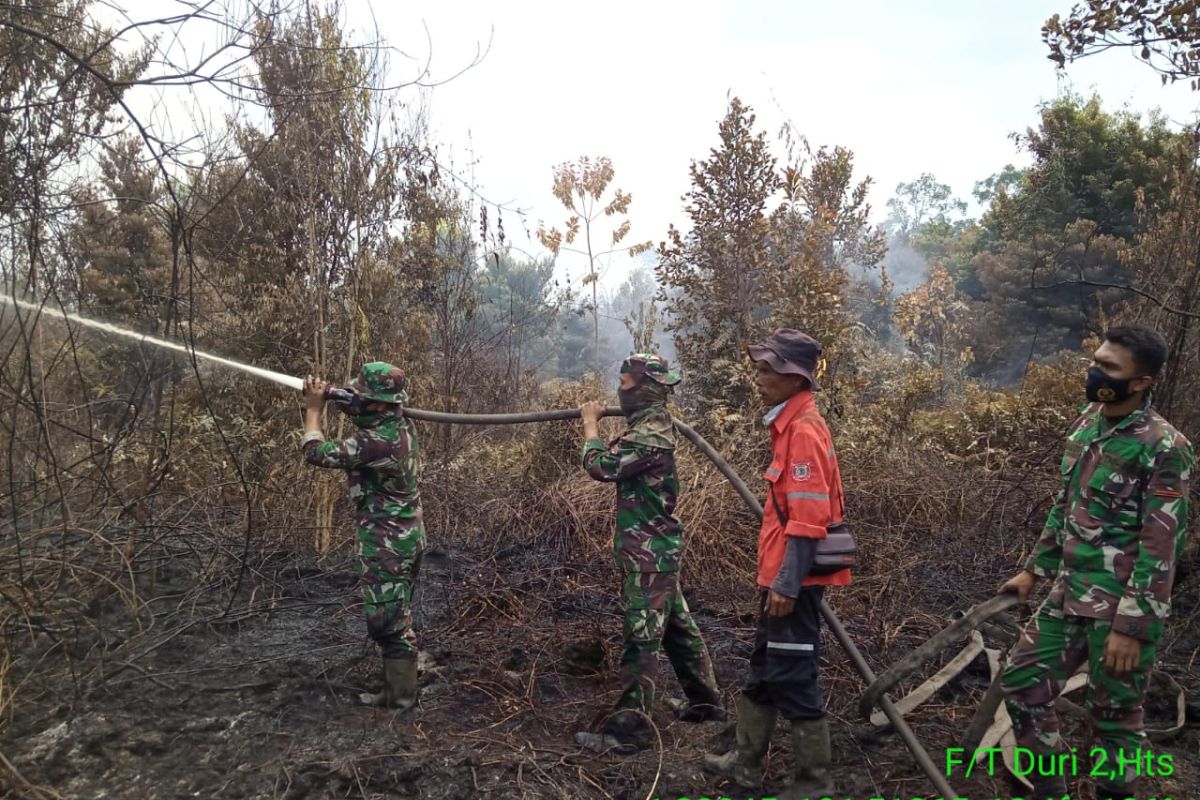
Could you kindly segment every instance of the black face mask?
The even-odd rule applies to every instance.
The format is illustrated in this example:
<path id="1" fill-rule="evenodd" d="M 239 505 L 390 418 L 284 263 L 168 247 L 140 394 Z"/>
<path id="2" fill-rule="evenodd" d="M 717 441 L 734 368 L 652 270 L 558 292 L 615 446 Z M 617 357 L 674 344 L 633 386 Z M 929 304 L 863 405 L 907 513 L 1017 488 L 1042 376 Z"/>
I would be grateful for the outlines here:
<path id="1" fill-rule="evenodd" d="M 1131 397 L 1130 385 L 1133 379 L 1116 379 L 1109 377 L 1099 366 L 1093 366 L 1087 371 L 1086 390 L 1086 397 L 1090 402 L 1117 403 L 1123 402 Z"/>

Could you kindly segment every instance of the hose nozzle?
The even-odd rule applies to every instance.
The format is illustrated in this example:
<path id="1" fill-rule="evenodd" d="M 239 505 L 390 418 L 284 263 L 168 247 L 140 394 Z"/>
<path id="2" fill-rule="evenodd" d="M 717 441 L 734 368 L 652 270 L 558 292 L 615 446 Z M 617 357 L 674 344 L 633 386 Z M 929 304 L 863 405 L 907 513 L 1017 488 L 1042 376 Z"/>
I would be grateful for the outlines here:
<path id="1" fill-rule="evenodd" d="M 324 399 L 328 401 L 332 401 L 336 403 L 349 404 L 353 402 L 356 396 L 354 393 L 344 388 L 335 386 L 326 386 L 324 392 Z"/>

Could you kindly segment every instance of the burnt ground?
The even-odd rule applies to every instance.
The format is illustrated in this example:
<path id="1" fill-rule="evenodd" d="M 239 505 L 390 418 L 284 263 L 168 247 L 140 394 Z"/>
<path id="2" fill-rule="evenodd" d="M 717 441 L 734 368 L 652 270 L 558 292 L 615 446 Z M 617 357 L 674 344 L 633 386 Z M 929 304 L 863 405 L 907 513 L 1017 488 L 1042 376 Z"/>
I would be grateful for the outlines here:
<path id="1" fill-rule="evenodd" d="M 320 563 L 294 556 L 267 559 L 249 574 L 235 604 L 222 591 L 187 592 L 185 576 L 159 575 L 157 612 L 140 632 L 121 620 L 119 602 L 94 603 L 80 612 L 107 623 L 25 636 L 9 676 L 27 676 L 0 733 L 0 750 L 10 763 L 0 774 L 0 796 L 84 798 L 615 798 L 748 796 L 703 774 L 701 755 L 731 735 L 723 723 L 687 724 L 675 720 L 664 699 L 680 694 L 667 662 L 655 714 L 663 745 L 631 758 L 583 753 L 571 733 L 596 723 L 617 696 L 614 666 L 619 655 L 620 610 L 615 574 L 551 563 L 528 547 L 492 547 L 432 552 L 422 576 L 417 605 L 424 660 L 420 707 L 405 715 L 355 705 L 355 693 L 376 686 L 378 661 L 361 619 L 351 559 L 344 551 Z M 936 795 L 895 735 L 870 731 L 853 707 L 864 686 L 828 633 L 823 655 L 841 797 L 922 797 Z M 899 654 L 944 624 L 951 607 L 939 606 L 891 626 L 874 622 L 879 604 L 904 607 L 916 601 L 901 586 L 869 585 L 854 594 L 830 599 L 877 671 L 886 666 L 879 653 Z M 734 595 L 715 586 L 687 585 L 688 596 L 713 653 L 729 708 L 751 639 L 753 600 L 750 590 Z M 911 716 L 912 724 L 938 765 L 960 736 L 987 683 L 978 664 Z M 1174 758 L 1177 774 L 1145 796 L 1197 797 L 1200 733 L 1194 726 L 1159 751 Z M 1011 797 L 1001 781 L 980 776 L 950 781 L 963 798 Z M 781 724 L 768 764 L 768 789 L 783 786 L 789 766 L 786 732 Z M 1186 681 L 1189 664 L 1173 664 L 1169 670 Z M 1195 655 L 1195 641 L 1172 650 Z"/>

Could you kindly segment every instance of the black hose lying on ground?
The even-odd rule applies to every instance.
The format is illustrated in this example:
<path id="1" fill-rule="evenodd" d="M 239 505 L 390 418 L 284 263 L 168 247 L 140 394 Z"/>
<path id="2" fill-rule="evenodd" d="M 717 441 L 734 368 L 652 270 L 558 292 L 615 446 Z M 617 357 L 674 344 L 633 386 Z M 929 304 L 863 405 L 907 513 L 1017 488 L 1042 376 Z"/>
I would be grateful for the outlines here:
<path id="1" fill-rule="evenodd" d="M 564 409 L 544 411 L 496 414 L 458 414 L 407 408 L 403 410 L 405 416 L 415 420 L 451 424 L 488 425 L 515 424 L 580 419 L 579 409 Z M 888 695 L 881 692 L 877 699 L 873 698 L 871 705 L 878 704 L 917 762 L 942 797 L 958 797 L 940 770 L 934 763 Z M 754 513 L 761 519 L 763 515 L 763 509 L 757 498 L 715 449 L 688 425 L 676 419 L 674 423 L 679 432 L 699 449 L 722 473 Z M 822 599 L 821 608 L 822 614 L 837 640 L 864 681 L 870 686 L 878 682 L 875 675 L 828 604 Z M 602 416 L 625 416 L 619 409 L 606 408 Z"/>

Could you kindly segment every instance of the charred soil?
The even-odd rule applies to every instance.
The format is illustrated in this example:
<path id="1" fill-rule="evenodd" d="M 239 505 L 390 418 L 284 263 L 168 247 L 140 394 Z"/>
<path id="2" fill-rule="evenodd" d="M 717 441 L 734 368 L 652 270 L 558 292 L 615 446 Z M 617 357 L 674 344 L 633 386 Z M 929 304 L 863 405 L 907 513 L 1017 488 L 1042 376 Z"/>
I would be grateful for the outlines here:
<path id="1" fill-rule="evenodd" d="M 731 741 L 731 724 L 678 722 L 665 701 L 681 695 L 665 657 L 654 717 L 661 743 L 631 758 L 582 752 L 574 743 L 572 732 L 595 727 L 617 696 L 615 666 L 620 654 L 621 610 L 615 573 L 552 560 L 531 547 L 509 544 L 431 550 L 421 576 L 416 605 L 422 648 L 420 704 L 405 715 L 359 706 L 354 697 L 378 683 L 378 660 L 361 618 L 351 554 L 341 551 L 319 562 L 292 554 L 264 559 L 251 570 L 232 604 L 221 591 L 171 593 L 171 580 L 159 574 L 151 621 L 134 626 L 118 601 L 94 602 L 79 613 L 97 624 L 54 629 L 26 619 L 8 678 L 19 680 L 19 693 L 0 736 L 7 796 L 85 798 L 612 798 L 748 796 L 702 772 L 702 755 Z M 822 650 L 840 797 L 920 797 L 934 791 L 895 735 L 870 729 L 854 708 L 864 685 L 828 634 Z M 870 582 L 829 600 L 877 671 L 946 623 L 948 611 L 968 602 L 906 594 Z M 729 709 L 753 637 L 753 590 L 733 595 L 684 575 L 685 590 L 715 660 Z M 912 725 L 938 765 L 957 743 L 987 685 L 986 669 L 977 664 L 911 715 Z M 1193 797 L 1199 735 L 1193 726 L 1158 751 L 1172 757 L 1176 775 L 1157 779 L 1158 796 Z M 1195 693 L 1186 662 L 1197 652 L 1196 627 L 1179 631 L 1177 622 L 1164 666 Z M 780 791 L 791 769 L 786 727 L 780 724 L 768 762 L 768 788 Z M 1001 779 L 979 774 L 949 780 L 963 797 L 1013 795 Z M 1082 748 L 1084 732 L 1068 720 L 1067 729 Z M 897 616 L 889 626 L 873 622 L 889 609 Z M 1177 612 L 1194 620 L 1195 608 L 1184 602 Z M 176 575 L 180 587 L 195 577 Z"/>

